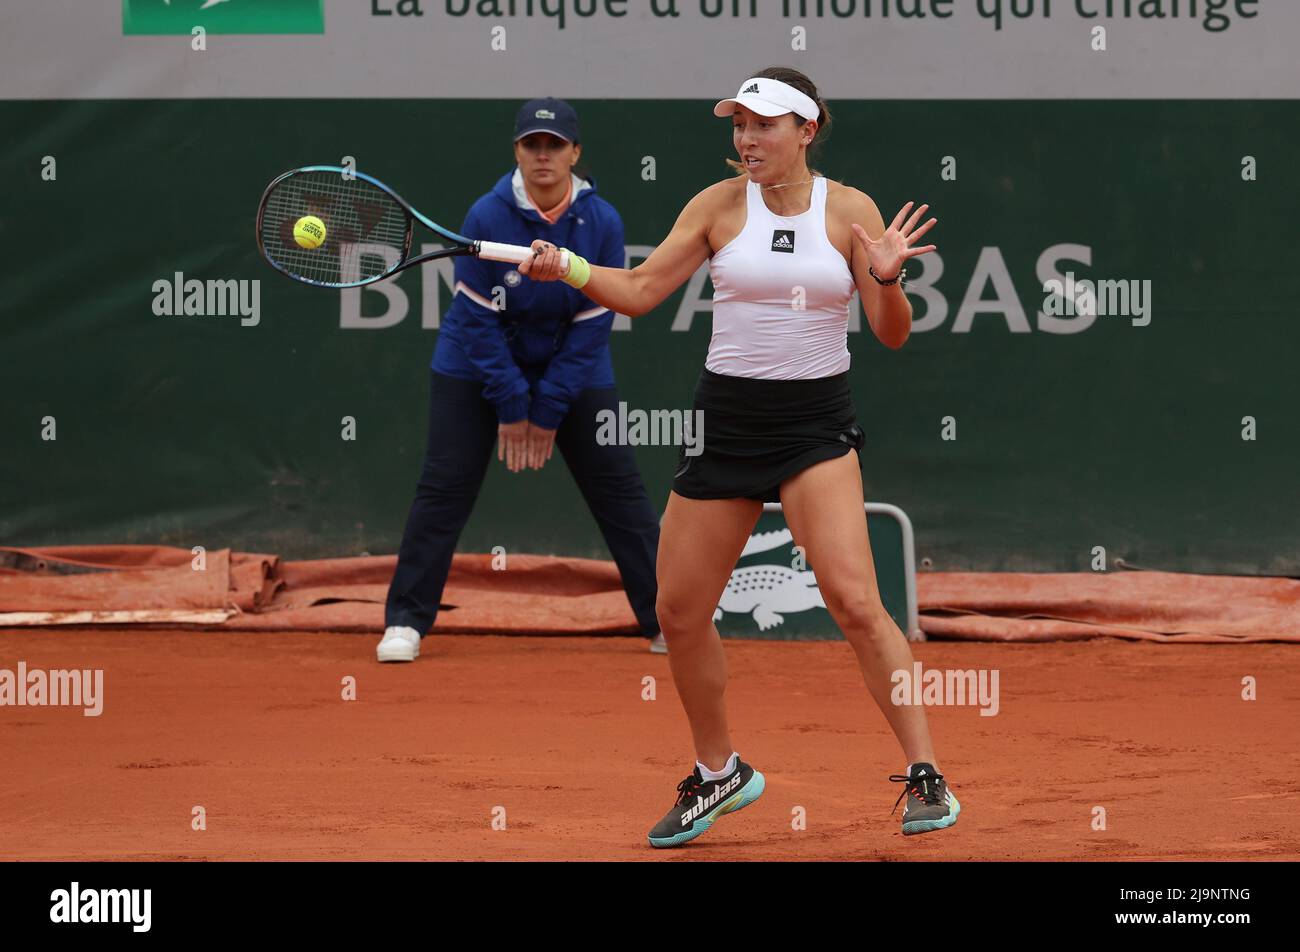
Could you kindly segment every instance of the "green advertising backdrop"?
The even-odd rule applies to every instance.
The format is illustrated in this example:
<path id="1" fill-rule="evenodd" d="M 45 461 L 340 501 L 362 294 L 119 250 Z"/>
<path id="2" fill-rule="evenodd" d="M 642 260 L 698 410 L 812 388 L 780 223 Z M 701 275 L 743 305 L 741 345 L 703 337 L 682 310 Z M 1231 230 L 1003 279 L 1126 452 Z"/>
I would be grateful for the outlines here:
<path id="1" fill-rule="evenodd" d="M 1297 269 L 1288 259 L 1299 205 L 1289 163 L 1300 145 L 1300 109 L 1294 101 L 841 102 L 819 169 L 872 195 L 888 217 L 909 198 L 932 203 L 941 260 L 917 269 L 916 332 L 899 352 L 883 348 L 864 327 L 850 335 L 854 396 L 868 441 L 863 456 L 867 499 L 901 506 L 916 526 L 917 554 L 941 570 L 1085 570 L 1096 547 L 1144 568 L 1250 574 L 1300 574 Z M 0 151 L 7 189 L 0 224 L 6 268 L 0 426 L 0 539 L 9 544 L 148 542 L 271 551 L 293 557 L 395 552 L 420 466 L 436 308 L 447 309 L 450 292 L 416 269 L 398 279 L 411 310 L 389 328 L 340 328 L 340 295 L 285 281 L 256 255 L 252 221 L 263 186 L 281 170 L 350 157 L 431 216 L 457 228 L 467 206 L 509 168 L 514 101 L 3 101 L 0 120 L 15 136 Z M 692 194 L 729 173 L 730 129 L 701 102 L 575 100 L 583 121 L 586 165 L 626 222 L 628 245 L 658 244 Z M 543 472 L 512 475 L 494 464 L 461 548 L 608 557 L 558 454 Z M 707 310 L 685 322 L 682 290 L 612 338 L 621 396 L 634 408 L 688 408 L 710 335 Z M 1051 249 L 1053 270 L 1082 277 L 1150 281 L 1150 323 L 1101 315 L 1078 333 L 1047 333 L 1037 319 L 1045 298 L 1039 258 Z M 245 327 L 238 316 L 156 316 L 153 285 L 179 272 L 189 279 L 260 280 L 259 323 Z M 663 505 L 677 456 L 673 446 L 637 450 L 651 498 Z M 383 315 L 390 301 L 371 290 L 360 295 L 363 315 Z M 356 419 L 356 440 L 341 439 L 344 417 Z M 1243 180 L 1244 158 L 1257 162 L 1258 180 Z"/>

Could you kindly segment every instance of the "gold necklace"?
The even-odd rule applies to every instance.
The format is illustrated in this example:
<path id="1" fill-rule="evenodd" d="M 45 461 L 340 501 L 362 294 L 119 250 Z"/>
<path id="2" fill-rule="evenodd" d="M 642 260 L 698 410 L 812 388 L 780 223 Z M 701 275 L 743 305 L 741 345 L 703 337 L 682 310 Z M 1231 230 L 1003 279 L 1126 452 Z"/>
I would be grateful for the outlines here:
<path id="1" fill-rule="evenodd" d="M 786 183 L 781 183 L 773 185 L 769 185 L 760 183 L 761 187 L 769 190 L 811 183 L 815 179 L 815 175 L 806 180 L 800 182 Z"/>

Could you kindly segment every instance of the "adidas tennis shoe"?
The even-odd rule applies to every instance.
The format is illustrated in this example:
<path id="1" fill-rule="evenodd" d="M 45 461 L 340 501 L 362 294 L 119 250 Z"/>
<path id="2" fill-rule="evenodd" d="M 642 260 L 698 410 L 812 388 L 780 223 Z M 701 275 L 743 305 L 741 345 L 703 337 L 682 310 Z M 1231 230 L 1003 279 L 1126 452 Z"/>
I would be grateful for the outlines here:
<path id="1" fill-rule="evenodd" d="M 678 796 L 673 808 L 648 834 L 649 843 L 658 849 L 679 846 L 705 833 L 718 817 L 741 809 L 757 800 L 765 788 L 765 778 L 737 756 L 734 770 L 723 779 L 708 781 L 703 779 L 698 766 L 677 788 Z"/>
<path id="2" fill-rule="evenodd" d="M 959 802 L 947 785 L 943 776 L 929 763 L 916 763 L 911 766 L 909 776 L 891 775 L 889 781 L 905 783 L 906 787 L 895 804 L 894 811 L 906 795 L 907 801 L 902 819 L 902 832 L 907 836 L 941 829 L 954 825 L 961 810 Z"/>

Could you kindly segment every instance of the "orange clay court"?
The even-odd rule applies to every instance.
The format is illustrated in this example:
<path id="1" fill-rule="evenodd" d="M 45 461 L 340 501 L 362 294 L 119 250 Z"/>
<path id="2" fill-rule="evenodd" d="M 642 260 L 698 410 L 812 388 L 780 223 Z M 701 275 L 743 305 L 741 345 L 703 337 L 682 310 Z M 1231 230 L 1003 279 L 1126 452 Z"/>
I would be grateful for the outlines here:
<path id="1" fill-rule="evenodd" d="M 925 667 L 998 669 L 1001 710 L 984 718 L 977 707 L 930 707 L 941 762 L 963 804 L 961 821 L 942 835 L 904 838 L 890 810 L 899 788 L 885 779 L 904 766 L 884 719 L 863 689 L 850 647 L 844 642 L 729 641 L 729 706 L 738 750 L 769 778 L 760 801 L 680 850 L 653 850 L 644 840 L 691 761 L 689 737 L 664 656 L 649 655 L 641 638 L 433 636 L 414 665 L 377 665 L 371 634 L 62 628 L 0 630 L 6 666 L 104 669 L 105 715 L 86 718 L 78 708 L 0 706 L 5 768 L 0 774 L 1 855 L 8 860 L 548 859 L 1125 860 L 1279 860 L 1300 858 L 1300 657 L 1291 645 L 1273 643 L 1173 645 L 1111 638 L 1024 644 L 931 641 L 912 646 Z M 1258 701 L 1240 699 L 1244 676 L 1258 679 Z M 205 808 L 207 830 L 191 831 L 191 809 Z M 356 678 L 356 701 L 342 700 L 342 680 Z M 645 677 L 657 679 L 657 699 L 642 700 Z M 1091 829 L 1096 806 L 1106 809 L 1106 831 Z M 793 808 L 806 810 L 806 830 L 792 830 Z M 506 830 L 491 828 L 497 806 L 505 807 Z"/>

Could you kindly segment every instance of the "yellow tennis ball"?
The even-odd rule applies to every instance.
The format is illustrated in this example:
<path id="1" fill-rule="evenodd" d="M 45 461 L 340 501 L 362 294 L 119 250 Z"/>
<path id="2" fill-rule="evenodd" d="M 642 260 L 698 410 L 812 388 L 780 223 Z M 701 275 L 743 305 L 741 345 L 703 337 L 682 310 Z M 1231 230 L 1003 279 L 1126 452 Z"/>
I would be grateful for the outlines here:
<path id="1" fill-rule="evenodd" d="M 307 249 L 315 249 L 325 242 L 326 231 L 324 223 L 320 218 L 312 215 L 300 217 L 295 224 L 293 235 L 296 243 L 301 247 Z"/>

